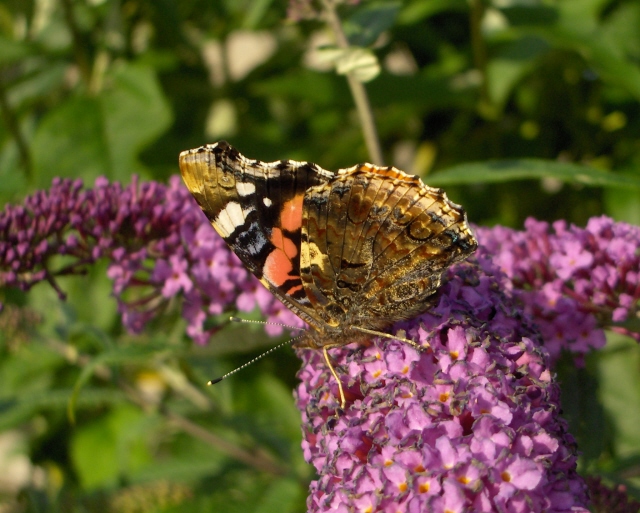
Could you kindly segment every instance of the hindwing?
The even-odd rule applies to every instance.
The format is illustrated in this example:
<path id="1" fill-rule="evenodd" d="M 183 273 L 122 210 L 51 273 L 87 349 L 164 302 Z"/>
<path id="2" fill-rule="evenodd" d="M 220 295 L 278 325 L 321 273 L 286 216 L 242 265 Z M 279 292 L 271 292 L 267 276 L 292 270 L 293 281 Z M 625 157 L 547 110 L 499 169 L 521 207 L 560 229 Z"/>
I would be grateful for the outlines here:
<path id="1" fill-rule="evenodd" d="M 467 257 L 477 246 L 461 207 L 449 201 L 443 191 L 425 186 L 420 179 L 393 168 L 382 168 L 367 164 L 339 171 L 333 179 L 312 189 L 305 197 L 301 257 L 301 278 L 311 304 L 328 325 L 337 326 L 343 323 L 364 326 L 386 326 L 398 320 L 412 317 L 428 308 L 426 300 L 440 285 L 442 273 L 452 264 Z"/>

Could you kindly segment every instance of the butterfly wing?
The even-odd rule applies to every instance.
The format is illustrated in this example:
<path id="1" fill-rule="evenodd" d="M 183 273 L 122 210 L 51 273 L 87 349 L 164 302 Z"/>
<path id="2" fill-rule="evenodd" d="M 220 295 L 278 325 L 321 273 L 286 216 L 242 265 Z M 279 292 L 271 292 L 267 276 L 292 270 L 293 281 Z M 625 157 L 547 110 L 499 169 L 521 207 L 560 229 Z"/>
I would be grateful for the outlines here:
<path id="1" fill-rule="evenodd" d="M 428 297 L 432 295 L 440 284 L 442 273 L 452 264 L 465 258 L 476 249 L 477 243 L 467 223 L 464 211 L 457 205 L 449 201 L 444 192 L 424 185 L 420 179 L 393 168 L 381 168 L 367 164 L 339 171 L 332 180 L 314 187 L 304 198 L 301 263 L 301 277 L 307 297 L 327 325 L 334 326 L 353 324 L 378 330 L 401 319 L 410 318 L 426 310 Z"/>
<path id="2" fill-rule="evenodd" d="M 326 183 L 334 174 L 313 164 L 288 160 L 268 163 L 247 159 L 225 141 L 180 153 L 179 163 L 183 180 L 214 228 L 248 269 L 273 293 L 301 318 L 312 325 L 317 325 L 316 317 L 303 288 L 300 276 L 300 253 L 303 199 L 307 190 L 311 187 Z"/>

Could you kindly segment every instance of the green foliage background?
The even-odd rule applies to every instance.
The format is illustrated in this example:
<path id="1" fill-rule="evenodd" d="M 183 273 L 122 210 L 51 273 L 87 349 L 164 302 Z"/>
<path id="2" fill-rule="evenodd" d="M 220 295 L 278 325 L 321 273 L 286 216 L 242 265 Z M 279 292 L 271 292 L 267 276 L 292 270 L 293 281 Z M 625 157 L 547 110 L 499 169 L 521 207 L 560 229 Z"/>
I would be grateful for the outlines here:
<path id="1" fill-rule="evenodd" d="M 305 510 L 306 489 L 314 473 L 302 460 L 298 414 L 291 397 L 298 360 L 285 350 L 209 390 L 202 383 L 234 368 L 273 345 L 260 328 L 228 327 L 205 348 L 190 345 L 177 305 L 137 338 L 123 332 L 102 263 L 85 276 L 60 281 L 69 298 L 63 305 L 44 283 L 27 294 L 11 290 L 0 291 L 7 306 L 0 318 L 0 475 L 0 504 L 15 512 L 159 512 L 244 511 L 285 513 Z M 320 44 L 331 44 L 332 33 L 322 19 L 292 21 L 283 0 L 118 0 L 4 0 L 0 10 L 0 202 L 18 202 L 36 188 L 47 188 L 55 176 L 83 178 L 89 187 L 99 174 L 128 184 L 132 175 L 163 181 L 176 172 L 178 152 L 225 137 L 250 158 L 310 160 L 330 170 L 370 160 L 346 79 L 321 60 Z M 633 0 L 482 1 L 442 0 L 363 1 L 357 6 L 343 5 L 339 12 L 351 43 L 372 49 L 382 69 L 367 85 L 386 162 L 422 176 L 427 184 L 444 187 L 475 224 L 521 226 L 527 215 L 547 220 L 566 219 L 582 226 L 589 217 L 603 214 L 640 224 L 640 3 Z M 559 365 L 564 407 L 581 450 L 581 473 L 603 475 L 612 483 L 624 483 L 637 497 L 640 472 L 640 353 L 635 343 L 612 335 L 606 349 L 588 358 L 584 369 L 565 359 Z"/>

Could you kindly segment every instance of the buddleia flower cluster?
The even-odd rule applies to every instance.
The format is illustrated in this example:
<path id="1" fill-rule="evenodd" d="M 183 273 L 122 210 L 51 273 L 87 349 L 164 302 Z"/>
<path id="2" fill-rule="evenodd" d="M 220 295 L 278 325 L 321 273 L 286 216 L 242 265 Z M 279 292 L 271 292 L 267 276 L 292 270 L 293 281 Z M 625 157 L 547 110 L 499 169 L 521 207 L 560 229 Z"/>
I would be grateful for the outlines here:
<path id="1" fill-rule="evenodd" d="M 249 312 L 257 305 L 270 321 L 299 325 L 303 324 L 254 279 L 214 232 L 178 177 L 174 177 L 168 186 L 155 182 L 139 183 L 135 178 L 129 186 L 109 182 L 103 178 L 97 179 L 93 188 L 84 189 L 80 180 L 55 179 L 49 191 L 40 191 L 26 198 L 22 205 L 8 205 L 0 214 L 0 286 L 15 287 L 27 290 L 44 281 L 52 285 L 63 300 L 66 295 L 57 282 L 60 276 L 84 273 L 88 266 L 105 257 L 109 261 L 108 276 L 113 280 L 113 290 L 124 325 L 132 332 L 140 332 L 144 326 L 166 308 L 171 298 L 180 295 L 184 298 L 182 313 L 188 323 L 187 332 L 196 343 L 206 343 L 217 327 L 204 329 L 206 318 L 234 308 Z M 272 324 L 269 328 L 272 334 L 279 334 L 283 329 Z"/>
<path id="2" fill-rule="evenodd" d="M 395 328 L 424 347 L 423 353 L 402 342 L 375 339 L 369 346 L 347 346 L 331 353 L 347 395 L 346 411 L 333 418 L 337 402 L 336 386 L 317 352 L 299 351 L 303 361 L 296 401 L 303 414 L 304 457 L 315 466 L 319 478 L 312 483 L 307 511 L 347 513 L 356 512 L 535 512 L 588 511 L 586 487 L 576 472 L 575 442 L 560 414 L 558 385 L 554 382 L 540 333 L 527 315 L 502 290 L 500 271 L 487 260 L 481 265 L 463 262 L 448 272 L 448 280 L 437 294 L 437 304 L 428 312 Z"/>
<path id="3" fill-rule="evenodd" d="M 576 444 L 560 414 L 559 388 L 552 378 L 550 362 L 566 349 L 578 357 L 604 344 L 604 326 L 638 337 L 623 322 L 637 318 L 640 293 L 640 228 L 603 217 L 592 219 L 584 229 L 558 222 L 552 226 L 529 218 L 523 232 L 501 227 L 476 229 L 480 246 L 475 256 L 449 270 L 445 284 L 436 294 L 437 305 L 423 315 L 394 329 L 426 348 L 421 354 L 401 341 L 375 340 L 368 346 L 348 346 L 331 352 L 347 393 L 347 406 L 341 415 L 333 417 L 337 402 L 336 386 L 317 352 L 300 351 L 303 362 L 296 401 L 303 414 L 304 457 L 316 467 L 319 478 L 312 483 L 307 510 L 345 512 L 495 511 L 536 512 L 587 511 L 586 486 L 576 473 Z"/>
<path id="4" fill-rule="evenodd" d="M 477 234 L 480 245 L 478 256 L 492 259 L 506 276 L 505 284 L 523 308 L 536 322 L 543 336 L 545 347 L 555 360 L 563 350 L 572 352 L 579 359 L 590 350 L 602 347 L 605 343 L 604 326 L 639 340 L 640 334 L 628 328 L 625 324 L 638 318 L 640 295 L 640 228 L 624 223 L 616 223 L 607 216 L 591 218 L 585 228 L 569 225 L 564 221 L 558 221 L 550 225 L 531 218 L 526 221 L 524 232 L 498 226 L 493 228 L 477 228 Z"/>

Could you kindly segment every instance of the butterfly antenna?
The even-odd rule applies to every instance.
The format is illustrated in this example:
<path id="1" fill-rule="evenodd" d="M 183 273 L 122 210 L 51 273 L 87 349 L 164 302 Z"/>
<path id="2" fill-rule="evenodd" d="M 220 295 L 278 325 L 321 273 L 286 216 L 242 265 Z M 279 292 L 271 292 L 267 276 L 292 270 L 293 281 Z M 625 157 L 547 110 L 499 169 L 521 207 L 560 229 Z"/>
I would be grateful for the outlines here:
<path id="1" fill-rule="evenodd" d="M 428 344 L 425 346 L 421 345 L 414 341 L 400 336 L 394 335 L 389 334 L 377 331 L 355 326 L 353 329 L 369 334 L 395 340 L 401 341 L 410 345 L 420 352 L 424 352 L 429 346 Z"/>
<path id="2" fill-rule="evenodd" d="M 303 330 L 304 328 L 297 327 L 281 323 L 270 322 L 257 320 L 252 320 L 244 319 L 232 316 L 228 319 L 232 322 L 260 324 L 265 325 L 270 325 L 279 326 L 293 330 Z"/>
<path id="3" fill-rule="evenodd" d="M 271 348 L 249 361 L 237 368 L 220 377 L 213 380 L 208 381 L 207 385 L 213 385 L 218 383 L 230 376 L 247 367 L 278 349 L 286 345 L 290 345 L 297 341 L 301 337 L 295 337 L 285 342 L 283 342 Z"/>

